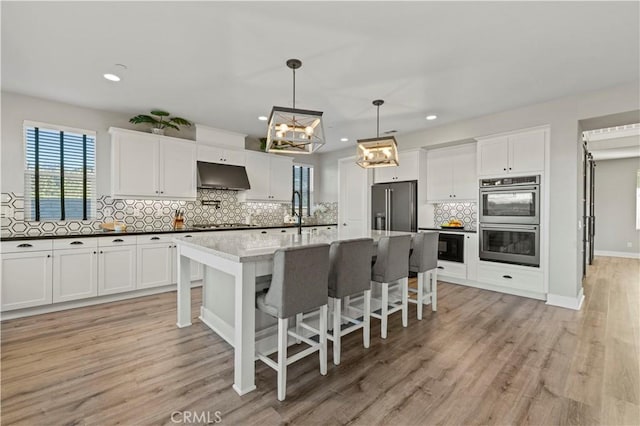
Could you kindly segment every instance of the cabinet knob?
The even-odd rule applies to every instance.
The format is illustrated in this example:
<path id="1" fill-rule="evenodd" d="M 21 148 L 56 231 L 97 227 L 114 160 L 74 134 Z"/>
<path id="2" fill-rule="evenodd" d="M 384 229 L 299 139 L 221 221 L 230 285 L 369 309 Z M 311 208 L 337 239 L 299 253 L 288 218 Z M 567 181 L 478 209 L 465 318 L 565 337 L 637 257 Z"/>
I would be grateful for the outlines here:
<path id="1" fill-rule="evenodd" d="M 104 252 L 102 250 L 98 253 L 103 254 Z"/>
<path id="2" fill-rule="evenodd" d="M 47 258 L 51 258 L 51 255 L 49 254 L 48 253 Z"/>
<path id="3" fill-rule="evenodd" d="M 155 193 L 158 194 L 160 192 L 156 190 Z"/>
<path id="4" fill-rule="evenodd" d="M 510 168 L 509 166 L 509 170 L 512 170 L 511 166 Z"/>
<path id="5" fill-rule="evenodd" d="M 165 193 L 163 192 L 165 191 L 160 191 L 161 194 Z"/>
<path id="6" fill-rule="evenodd" d="M 343 226 L 347 226 L 347 223 L 343 223 Z"/>
<path id="7" fill-rule="evenodd" d="M 97 251 L 93 251 L 93 254 L 97 254 Z"/>
<path id="8" fill-rule="evenodd" d="M 508 168 L 503 168 L 504 171 L 508 170 L 506 169 Z"/>

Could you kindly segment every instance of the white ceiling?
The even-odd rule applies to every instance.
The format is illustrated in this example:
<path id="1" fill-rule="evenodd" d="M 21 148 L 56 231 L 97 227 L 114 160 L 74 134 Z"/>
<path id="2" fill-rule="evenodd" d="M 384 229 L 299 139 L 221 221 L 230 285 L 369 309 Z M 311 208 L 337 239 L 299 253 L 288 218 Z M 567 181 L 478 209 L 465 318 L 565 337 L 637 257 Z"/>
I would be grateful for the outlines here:
<path id="1" fill-rule="evenodd" d="M 273 105 L 291 106 L 291 72 L 285 65 L 286 58 L 300 58 L 304 64 L 297 74 L 297 107 L 324 111 L 328 143 L 322 150 L 341 149 L 354 143 L 356 139 L 375 136 L 375 109 L 370 102 L 378 97 L 387 101 L 381 109 L 381 132 L 395 128 L 400 134 L 537 102 L 638 80 L 640 75 L 639 2 L 403 2 L 99 2 L 4 2 L 2 6 L 2 89 L 84 106 L 135 114 L 159 107 L 202 124 L 263 137 L 266 123 L 257 120 L 258 115 L 268 115 Z M 117 62 L 129 67 L 121 83 L 110 83 L 101 77 Z M 423 118 L 430 113 L 438 114 L 438 120 L 428 122 Z M 338 141 L 342 137 L 351 138 L 348 143 Z"/>

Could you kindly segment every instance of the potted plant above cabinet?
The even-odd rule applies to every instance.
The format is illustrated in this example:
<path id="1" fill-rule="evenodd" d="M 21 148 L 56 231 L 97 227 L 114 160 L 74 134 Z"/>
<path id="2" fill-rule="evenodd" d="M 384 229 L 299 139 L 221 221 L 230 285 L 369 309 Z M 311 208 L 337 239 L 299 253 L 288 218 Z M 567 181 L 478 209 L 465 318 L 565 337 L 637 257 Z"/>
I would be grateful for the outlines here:
<path id="1" fill-rule="evenodd" d="M 190 121 L 180 117 L 170 117 L 170 113 L 162 110 L 152 110 L 149 115 L 141 114 L 133 117 L 128 121 L 133 124 L 148 123 L 152 125 L 151 132 L 158 135 L 164 135 L 166 127 L 178 131 L 180 130 L 179 126 L 191 127 L 192 123 Z"/>

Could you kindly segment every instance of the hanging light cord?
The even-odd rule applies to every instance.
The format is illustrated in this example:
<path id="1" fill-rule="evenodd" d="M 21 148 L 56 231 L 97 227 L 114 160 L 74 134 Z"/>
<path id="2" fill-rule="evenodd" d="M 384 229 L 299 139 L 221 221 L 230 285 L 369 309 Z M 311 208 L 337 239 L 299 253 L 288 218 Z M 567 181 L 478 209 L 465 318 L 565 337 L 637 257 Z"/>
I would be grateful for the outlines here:
<path id="1" fill-rule="evenodd" d="M 295 90 L 296 86 L 295 82 L 296 70 L 297 69 L 293 68 L 293 109 L 295 109 L 295 101 L 296 99 L 295 92 L 296 94 Z"/>
<path id="2" fill-rule="evenodd" d="M 376 137 L 379 138 L 379 113 L 380 105 L 377 105 L 377 130 Z"/>

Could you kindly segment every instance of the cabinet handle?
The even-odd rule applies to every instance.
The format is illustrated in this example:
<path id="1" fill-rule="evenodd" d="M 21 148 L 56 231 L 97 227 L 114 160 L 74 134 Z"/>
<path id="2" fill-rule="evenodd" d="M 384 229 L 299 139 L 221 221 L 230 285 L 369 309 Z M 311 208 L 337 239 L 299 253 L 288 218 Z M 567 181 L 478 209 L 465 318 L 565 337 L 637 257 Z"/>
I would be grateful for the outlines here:
<path id="1" fill-rule="evenodd" d="M 71 245 L 81 245 L 85 244 L 81 241 L 74 241 L 69 244 Z"/>
<path id="2" fill-rule="evenodd" d="M 444 266 L 437 266 L 437 269 L 441 269 L 444 270 L 445 269 Z"/>
<path id="3" fill-rule="evenodd" d="M 156 236 L 152 237 L 151 236 L 151 240 L 159 240 L 160 238 Z"/>
<path id="4" fill-rule="evenodd" d="M 267 234 L 267 231 L 261 231 L 262 234 Z"/>
<path id="5" fill-rule="evenodd" d="M 283 229 L 283 230 L 280 231 L 283 233 L 285 233 L 287 231 Z"/>
<path id="6" fill-rule="evenodd" d="M 188 235 L 184 236 L 184 238 L 190 238 L 193 236 L 191 235 Z"/>
<path id="7" fill-rule="evenodd" d="M 25 248 L 34 247 L 30 244 L 28 243 L 24 243 L 17 246 L 19 248 Z"/>
<path id="8" fill-rule="evenodd" d="M 512 279 L 512 276 L 508 275 L 503 275 L 503 278 L 508 279 Z"/>
<path id="9" fill-rule="evenodd" d="M 123 242 L 123 240 L 118 238 L 119 239 L 115 239 L 111 242 L 118 243 Z"/>
<path id="10" fill-rule="evenodd" d="M 330 227 L 325 228 L 329 230 L 333 228 Z"/>

